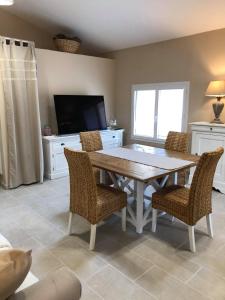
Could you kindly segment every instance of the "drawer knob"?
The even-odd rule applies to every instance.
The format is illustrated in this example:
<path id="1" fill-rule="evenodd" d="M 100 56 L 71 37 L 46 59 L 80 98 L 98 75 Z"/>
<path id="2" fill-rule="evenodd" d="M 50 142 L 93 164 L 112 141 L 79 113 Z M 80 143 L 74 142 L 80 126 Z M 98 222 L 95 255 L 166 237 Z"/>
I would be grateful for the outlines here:
<path id="1" fill-rule="evenodd" d="M 210 128 L 211 132 L 213 129 L 211 126 Z"/>
<path id="2" fill-rule="evenodd" d="M 61 142 L 61 146 L 64 146 L 66 144 L 62 143 Z"/>

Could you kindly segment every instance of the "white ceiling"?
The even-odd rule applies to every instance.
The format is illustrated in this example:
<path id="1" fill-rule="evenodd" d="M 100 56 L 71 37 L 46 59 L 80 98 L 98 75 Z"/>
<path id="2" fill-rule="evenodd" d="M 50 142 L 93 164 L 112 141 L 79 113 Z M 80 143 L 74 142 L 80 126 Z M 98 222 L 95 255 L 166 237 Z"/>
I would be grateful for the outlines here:
<path id="1" fill-rule="evenodd" d="M 64 32 L 73 33 L 79 36 L 82 40 L 85 48 L 100 52 L 104 52 L 146 44 L 194 34 L 221 28 L 225 28 L 225 0 L 15 0 L 14 6 L 7 7 L 6 10 L 52 33 Z"/>

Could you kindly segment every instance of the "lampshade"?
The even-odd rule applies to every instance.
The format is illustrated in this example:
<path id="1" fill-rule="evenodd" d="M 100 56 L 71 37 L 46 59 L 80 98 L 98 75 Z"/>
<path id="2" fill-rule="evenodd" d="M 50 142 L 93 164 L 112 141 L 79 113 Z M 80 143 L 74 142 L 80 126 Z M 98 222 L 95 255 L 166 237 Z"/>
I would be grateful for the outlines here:
<path id="1" fill-rule="evenodd" d="M 14 4 L 14 0 L 0 0 L 0 5 L 9 6 Z"/>
<path id="2" fill-rule="evenodd" d="M 218 81 L 212 81 L 210 82 L 206 91 L 206 96 L 215 97 L 224 97 L 225 95 L 225 80 L 220 80 Z"/>

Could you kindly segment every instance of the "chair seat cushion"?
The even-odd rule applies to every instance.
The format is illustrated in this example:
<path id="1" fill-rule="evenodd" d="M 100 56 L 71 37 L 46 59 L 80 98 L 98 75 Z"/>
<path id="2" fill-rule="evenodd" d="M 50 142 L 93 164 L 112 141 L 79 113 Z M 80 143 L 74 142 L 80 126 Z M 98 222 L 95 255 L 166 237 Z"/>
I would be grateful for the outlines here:
<path id="1" fill-rule="evenodd" d="M 97 185 L 97 194 L 98 198 L 97 203 L 97 217 L 98 221 L 102 220 L 107 217 L 111 215 L 112 213 L 120 210 L 126 206 L 127 204 L 127 196 L 125 192 L 116 189 L 109 186 L 105 186 L 105 185 L 101 184 Z"/>
<path id="2" fill-rule="evenodd" d="M 190 212 L 188 208 L 189 200 L 189 189 L 182 186 L 177 185 L 173 185 L 156 192 L 152 194 L 152 207 L 156 209 L 159 209 L 168 213 L 187 223 L 189 223 L 189 214 Z"/>

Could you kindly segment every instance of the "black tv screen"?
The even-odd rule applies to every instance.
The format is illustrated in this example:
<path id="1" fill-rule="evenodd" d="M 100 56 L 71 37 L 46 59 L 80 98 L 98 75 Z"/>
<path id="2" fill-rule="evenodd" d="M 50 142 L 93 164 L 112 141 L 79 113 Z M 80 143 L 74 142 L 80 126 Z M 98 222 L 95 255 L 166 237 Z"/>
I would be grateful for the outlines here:
<path id="1" fill-rule="evenodd" d="M 54 95 L 55 108 L 58 127 L 58 135 L 67 134 L 78 133 L 83 131 L 102 130 L 107 128 L 106 117 L 105 113 L 104 96 L 74 95 Z"/>

